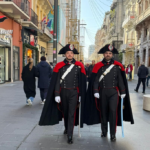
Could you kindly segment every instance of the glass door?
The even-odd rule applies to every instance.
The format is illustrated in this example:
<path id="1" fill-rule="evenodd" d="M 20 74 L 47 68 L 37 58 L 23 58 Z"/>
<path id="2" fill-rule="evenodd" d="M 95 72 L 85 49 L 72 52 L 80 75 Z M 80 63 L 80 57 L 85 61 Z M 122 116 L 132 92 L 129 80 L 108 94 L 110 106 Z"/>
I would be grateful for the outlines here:
<path id="1" fill-rule="evenodd" d="M 19 79 L 19 48 L 15 47 L 15 52 L 14 50 L 13 58 L 14 60 L 13 59 L 14 65 L 14 81 L 20 80 Z"/>
<path id="2" fill-rule="evenodd" d="M 0 84 L 5 83 L 5 58 L 4 60 L 5 56 L 5 48 L 1 47 L 0 48 Z"/>

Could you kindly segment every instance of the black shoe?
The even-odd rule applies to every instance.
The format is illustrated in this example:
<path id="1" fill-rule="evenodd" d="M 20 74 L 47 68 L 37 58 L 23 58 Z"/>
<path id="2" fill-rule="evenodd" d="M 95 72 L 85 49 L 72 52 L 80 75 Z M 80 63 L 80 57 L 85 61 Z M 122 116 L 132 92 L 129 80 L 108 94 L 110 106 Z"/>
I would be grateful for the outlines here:
<path id="1" fill-rule="evenodd" d="M 101 137 L 107 137 L 107 133 L 102 132 L 101 135 Z"/>
<path id="2" fill-rule="evenodd" d="M 145 92 L 141 92 L 144 94 L 145 94 Z"/>
<path id="3" fill-rule="evenodd" d="M 138 92 L 136 89 L 134 91 Z"/>
<path id="4" fill-rule="evenodd" d="M 116 141 L 116 136 L 115 135 L 111 135 L 111 141 L 114 142 Z"/>
<path id="5" fill-rule="evenodd" d="M 65 128 L 64 133 L 65 134 L 67 134 L 67 130 Z"/>
<path id="6" fill-rule="evenodd" d="M 68 136 L 68 144 L 72 144 L 73 143 L 72 136 Z"/>

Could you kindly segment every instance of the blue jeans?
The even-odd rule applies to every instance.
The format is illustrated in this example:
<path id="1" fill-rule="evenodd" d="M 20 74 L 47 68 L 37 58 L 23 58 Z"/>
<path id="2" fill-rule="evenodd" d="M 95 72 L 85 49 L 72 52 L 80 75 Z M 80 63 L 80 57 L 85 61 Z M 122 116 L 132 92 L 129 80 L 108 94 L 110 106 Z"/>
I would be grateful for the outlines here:
<path id="1" fill-rule="evenodd" d="M 148 75 L 146 83 L 148 87 L 149 83 L 150 75 L 149 77 Z"/>
<path id="2" fill-rule="evenodd" d="M 34 98 L 35 97 L 32 97 L 28 98 L 32 101 L 30 102 L 33 102 Z M 28 103 L 27 100 L 29 99 L 26 99 L 26 103 Z"/>

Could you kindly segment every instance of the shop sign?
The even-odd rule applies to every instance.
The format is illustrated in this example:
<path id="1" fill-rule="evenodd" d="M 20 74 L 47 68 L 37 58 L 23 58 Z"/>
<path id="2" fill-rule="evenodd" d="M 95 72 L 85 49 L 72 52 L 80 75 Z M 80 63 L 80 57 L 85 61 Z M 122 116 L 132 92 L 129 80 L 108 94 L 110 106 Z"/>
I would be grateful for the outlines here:
<path id="1" fill-rule="evenodd" d="M 0 42 L 1 42 L 5 43 L 10 44 L 10 40 L 12 37 L 12 35 L 11 35 L 13 32 L 13 30 L 8 30 L 0 29 Z M 3 35 L 4 35 L 4 36 L 3 37 Z"/>
<path id="2" fill-rule="evenodd" d="M 37 45 L 37 36 L 33 35 L 26 31 L 24 31 L 23 36 L 23 43 L 26 43 L 36 47 Z"/>

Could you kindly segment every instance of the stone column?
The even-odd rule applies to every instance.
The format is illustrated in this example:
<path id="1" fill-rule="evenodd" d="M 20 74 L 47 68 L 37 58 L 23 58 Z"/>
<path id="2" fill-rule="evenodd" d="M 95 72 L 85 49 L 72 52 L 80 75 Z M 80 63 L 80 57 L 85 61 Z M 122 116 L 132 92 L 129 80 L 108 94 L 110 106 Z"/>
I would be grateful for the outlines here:
<path id="1" fill-rule="evenodd" d="M 140 65 L 143 61 L 143 47 L 141 46 L 139 51 L 140 63 Z"/>
<path id="2" fill-rule="evenodd" d="M 145 58 L 146 56 L 145 61 L 145 66 L 148 67 L 149 65 L 149 47 L 147 45 L 146 50 L 146 54 Z"/>

